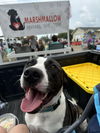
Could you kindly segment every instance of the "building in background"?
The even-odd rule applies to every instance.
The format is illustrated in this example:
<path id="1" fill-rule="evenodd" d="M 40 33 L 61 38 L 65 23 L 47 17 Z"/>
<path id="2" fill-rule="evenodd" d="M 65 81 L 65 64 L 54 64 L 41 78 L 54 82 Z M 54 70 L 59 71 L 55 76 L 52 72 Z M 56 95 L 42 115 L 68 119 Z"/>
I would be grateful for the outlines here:
<path id="1" fill-rule="evenodd" d="M 88 33 L 89 32 L 94 32 L 95 36 L 96 37 L 94 38 L 98 40 L 100 37 L 100 27 L 80 27 L 76 28 L 72 33 L 73 37 L 72 39 L 72 42 L 83 41 L 84 37 L 84 35 Z"/>

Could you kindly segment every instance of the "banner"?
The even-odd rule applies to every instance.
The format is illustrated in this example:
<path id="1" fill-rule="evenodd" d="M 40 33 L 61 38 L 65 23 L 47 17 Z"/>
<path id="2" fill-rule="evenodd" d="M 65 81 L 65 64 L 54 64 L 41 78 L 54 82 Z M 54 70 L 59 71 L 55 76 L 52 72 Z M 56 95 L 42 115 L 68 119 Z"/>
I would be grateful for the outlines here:
<path id="1" fill-rule="evenodd" d="M 44 34 L 57 33 L 66 32 L 68 29 L 69 23 L 70 5 L 69 1 L 56 1 L 54 2 L 44 2 L 30 3 L 20 4 L 16 4 L 0 5 L 0 25 L 2 29 L 3 33 L 6 38 L 18 37 L 35 35 Z"/>

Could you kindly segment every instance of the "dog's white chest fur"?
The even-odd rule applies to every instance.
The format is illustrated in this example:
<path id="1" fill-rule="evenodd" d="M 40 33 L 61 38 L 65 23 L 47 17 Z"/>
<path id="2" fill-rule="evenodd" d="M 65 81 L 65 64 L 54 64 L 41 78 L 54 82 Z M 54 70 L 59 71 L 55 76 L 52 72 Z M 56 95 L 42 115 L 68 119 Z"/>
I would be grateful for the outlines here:
<path id="1" fill-rule="evenodd" d="M 53 133 L 60 129 L 63 125 L 63 123 L 65 115 L 66 106 L 65 101 L 65 97 L 63 93 L 63 92 L 61 93 L 60 104 L 57 109 L 51 112 L 47 112 L 41 113 L 32 114 L 26 113 L 25 118 L 26 124 L 27 122 L 28 127 L 30 127 L 30 125 L 35 127 L 36 128 L 41 128 L 45 130 L 50 133 Z"/>

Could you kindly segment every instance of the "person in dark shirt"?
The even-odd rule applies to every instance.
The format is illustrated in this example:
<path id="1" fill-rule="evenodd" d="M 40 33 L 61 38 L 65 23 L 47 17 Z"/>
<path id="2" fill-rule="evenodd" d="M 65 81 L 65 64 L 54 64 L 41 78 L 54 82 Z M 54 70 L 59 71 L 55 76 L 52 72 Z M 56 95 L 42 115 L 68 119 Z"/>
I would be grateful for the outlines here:
<path id="1" fill-rule="evenodd" d="M 55 35 L 52 36 L 52 41 L 48 44 L 48 48 L 49 50 L 54 49 L 59 49 L 64 48 L 64 44 L 62 44 L 62 43 L 58 41 L 58 37 Z"/>
<path id="2" fill-rule="evenodd" d="M 52 40 L 51 44 L 59 44 L 61 42 L 58 41 L 58 37 L 55 35 L 52 36 Z"/>

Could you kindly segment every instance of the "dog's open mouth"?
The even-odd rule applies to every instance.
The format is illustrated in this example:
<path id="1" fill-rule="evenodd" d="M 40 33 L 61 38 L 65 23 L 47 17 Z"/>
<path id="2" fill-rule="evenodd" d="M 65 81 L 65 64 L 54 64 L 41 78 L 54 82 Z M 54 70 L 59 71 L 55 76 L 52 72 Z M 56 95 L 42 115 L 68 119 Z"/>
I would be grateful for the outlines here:
<path id="1" fill-rule="evenodd" d="M 21 105 L 21 110 L 24 112 L 31 112 L 35 110 L 41 106 L 43 103 L 44 105 L 44 102 L 47 97 L 48 93 L 43 93 L 39 91 L 34 89 L 28 88 L 26 91 L 25 98 L 23 98 Z"/>

